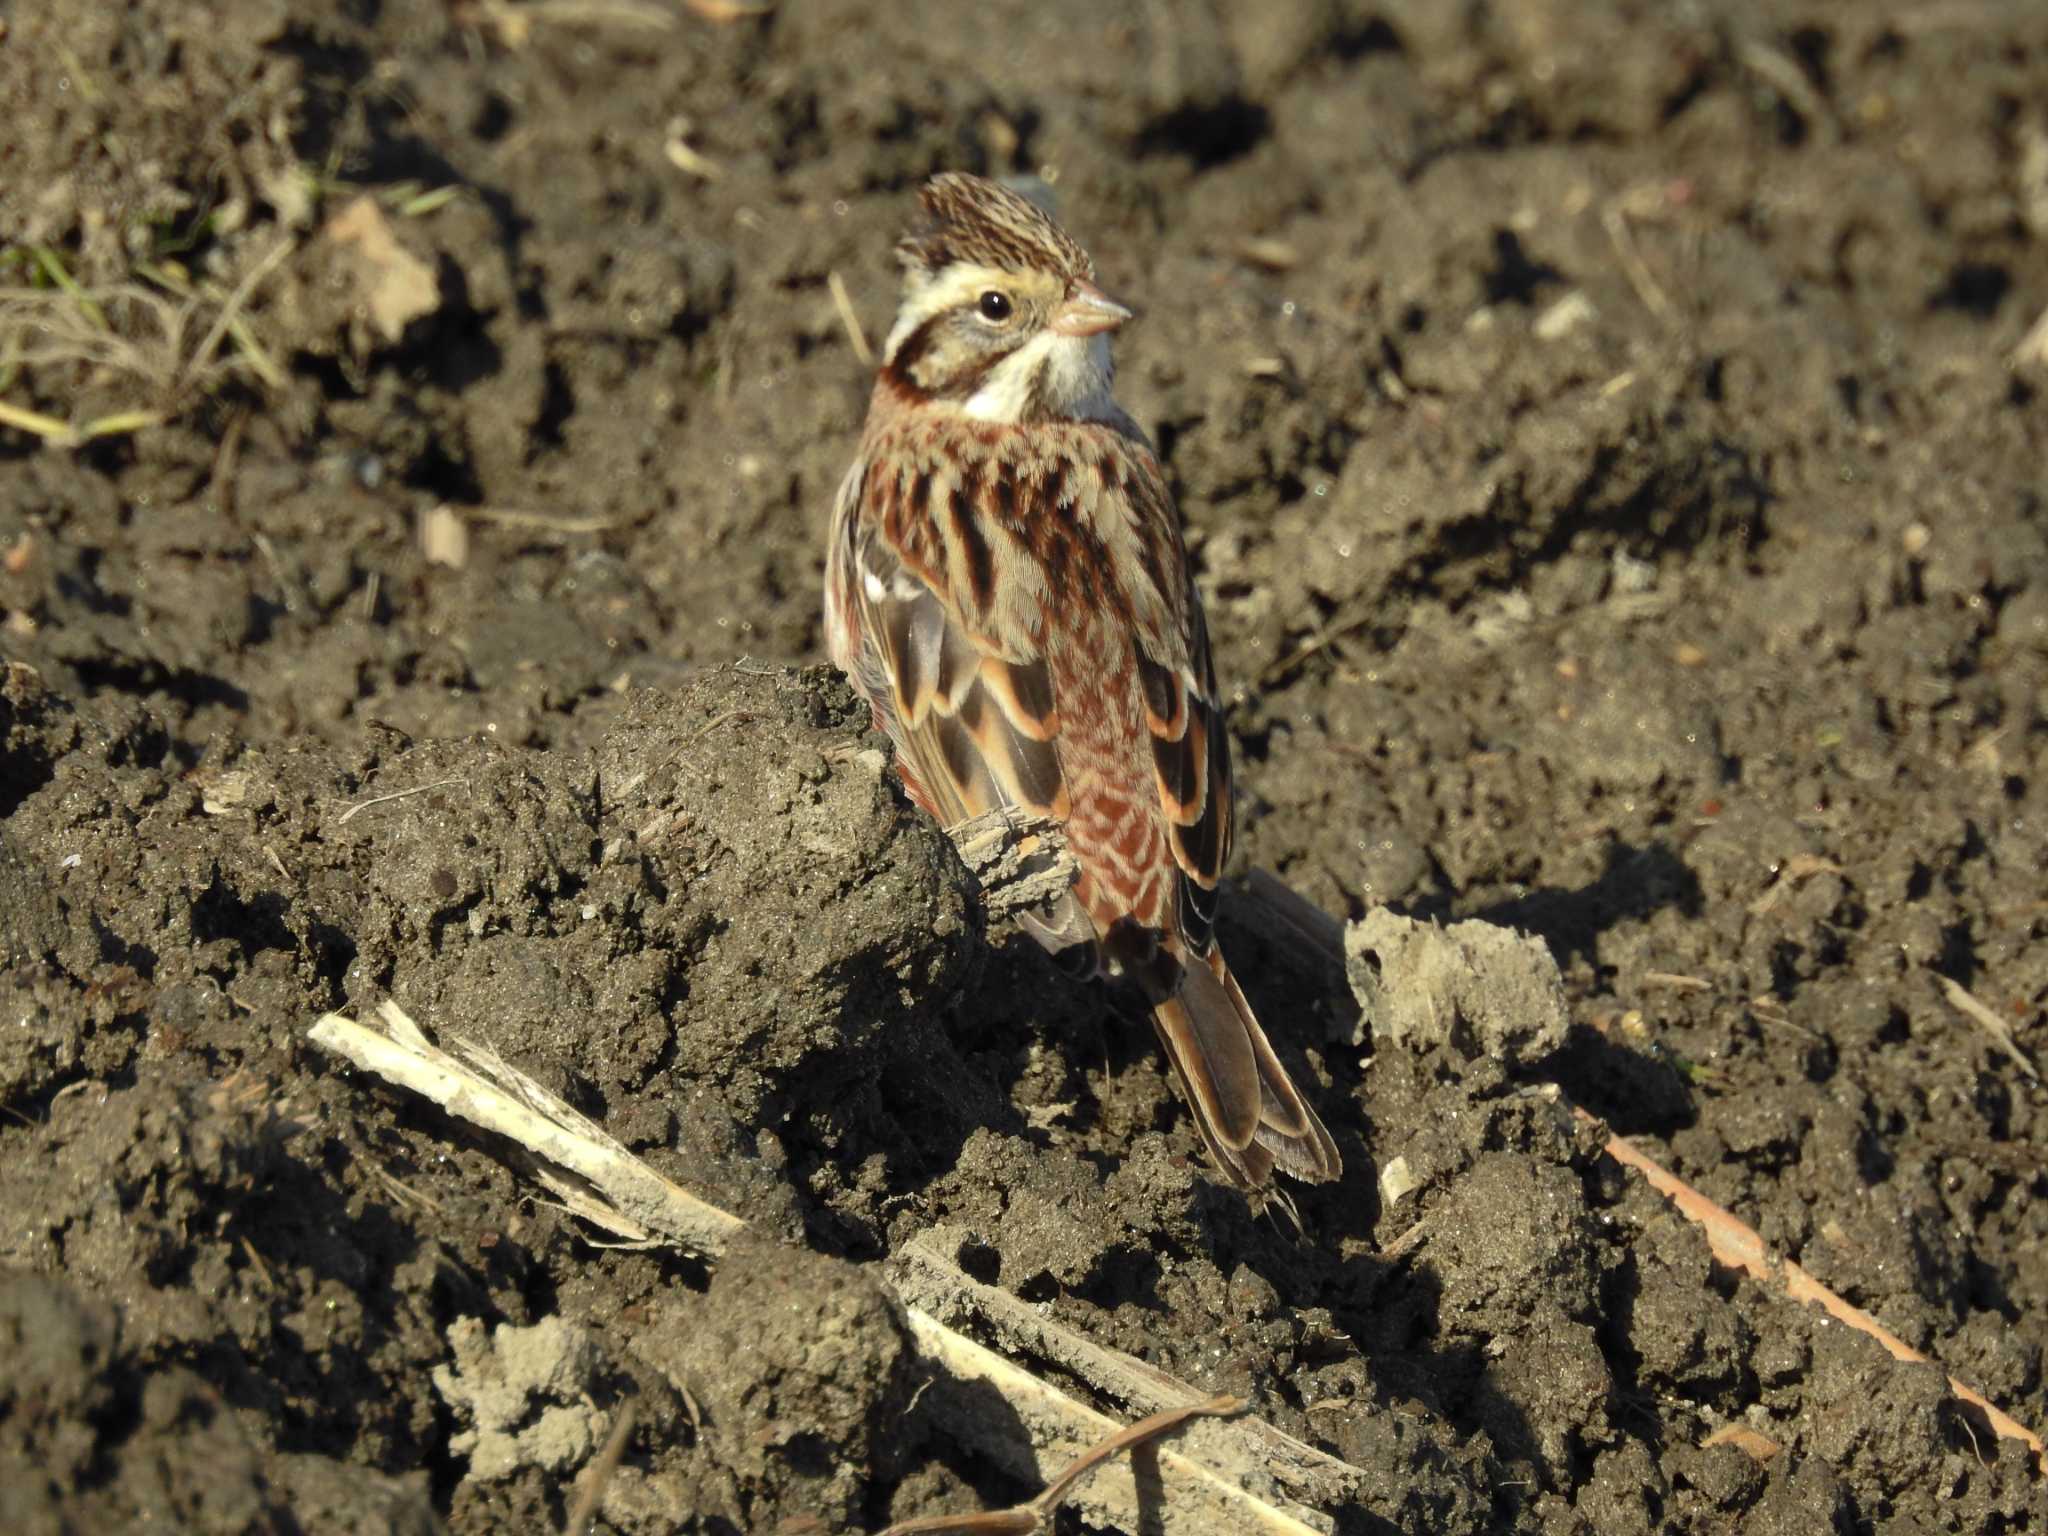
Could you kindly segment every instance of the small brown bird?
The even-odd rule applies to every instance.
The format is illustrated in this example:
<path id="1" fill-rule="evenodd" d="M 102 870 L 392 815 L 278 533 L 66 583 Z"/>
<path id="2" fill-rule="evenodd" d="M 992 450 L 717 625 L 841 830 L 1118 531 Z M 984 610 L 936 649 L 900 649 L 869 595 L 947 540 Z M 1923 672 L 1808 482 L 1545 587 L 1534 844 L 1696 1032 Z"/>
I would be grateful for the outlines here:
<path id="1" fill-rule="evenodd" d="M 1109 336 L 1133 315 L 1096 286 L 1091 258 L 1032 202 L 982 177 L 944 173 L 921 189 L 925 224 L 899 242 L 905 293 L 876 382 L 859 456 L 836 498 L 824 598 L 830 649 L 895 743 L 897 768 L 911 797 L 948 828 L 1000 806 L 1061 823 L 1079 874 L 1058 906 L 1028 926 L 1077 975 L 1104 968 L 1135 978 L 1153 1007 L 1156 1030 L 1212 1157 L 1236 1184 L 1260 1187 L 1276 1168 L 1305 1181 L 1334 1180 L 1342 1165 L 1330 1137 L 1277 1058 L 1213 939 L 1219 880 L 1232 840 L 1231 766 L 1202 608 L 1188 567 L 1178 515 L 1151 444 L 1113 398 Z"/>

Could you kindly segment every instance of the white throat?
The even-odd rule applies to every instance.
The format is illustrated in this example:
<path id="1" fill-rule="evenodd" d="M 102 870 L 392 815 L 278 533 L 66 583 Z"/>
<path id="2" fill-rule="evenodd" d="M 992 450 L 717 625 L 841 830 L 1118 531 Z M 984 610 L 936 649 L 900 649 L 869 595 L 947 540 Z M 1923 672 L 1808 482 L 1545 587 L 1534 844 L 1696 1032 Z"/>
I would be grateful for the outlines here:
<path id="1" fill-rule="evenodd" d="M 1035 398 L 1057 416 L 1086 420 L 1114 419 L 1121 414 L 1111 395 L 1114 372 L 1108 336 L 1070 337 L 1049 330 L 1039 334 L 998 363 L 978 390 L 963 403 L 963 413 L 972 418 L 998 423 L 1018 423 Z"/>

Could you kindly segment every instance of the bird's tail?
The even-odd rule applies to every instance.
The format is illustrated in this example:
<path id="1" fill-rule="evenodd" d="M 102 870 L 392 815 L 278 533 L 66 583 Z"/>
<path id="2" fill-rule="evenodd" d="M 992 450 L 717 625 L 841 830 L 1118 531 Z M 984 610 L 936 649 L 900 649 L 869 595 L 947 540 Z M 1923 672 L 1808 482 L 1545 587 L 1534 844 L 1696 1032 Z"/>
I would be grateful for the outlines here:
<path id="1" fill-rule="evenodd" d="M 1154 1007 L 1154 1022 L 1174 1074 L 1212 1157 L 1232 1180 L 1246 1189 L 1264 1186 L 1275 1168 L 1305 1182 L 1329 1182 L 1341 1174 L 1341 1159 L 1327 1130 L 1292 1082 L 1230 972 L 1217 955 L 1214 967 L 1195 958 L 1183 965 L 1180 987 Z"/>

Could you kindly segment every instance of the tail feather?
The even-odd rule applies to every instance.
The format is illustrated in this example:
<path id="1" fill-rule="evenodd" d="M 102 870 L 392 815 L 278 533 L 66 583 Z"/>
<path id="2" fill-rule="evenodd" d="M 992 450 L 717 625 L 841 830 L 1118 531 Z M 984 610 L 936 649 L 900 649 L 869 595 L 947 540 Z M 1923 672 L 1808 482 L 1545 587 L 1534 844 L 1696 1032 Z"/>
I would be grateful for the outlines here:
<path id="1" fill-rule="evenodd" d="M 1328 1182 L 1341 1174 L 1341 1158 L 1324 1126 L 1293 1084 L 1228 969 L 1196 961 L 1185 966 L 1178 992 L 1154 1005 L 1155 1028 L 1206 1146 L 1221 1169 L 1239 1185 L 1253 1189 L 1266 1183 L 1274 1167 L 1306 1182 Z"/>
<path id="2" fill-rule="evenodd" d="M 1224 997 L 1222 1010 L 1213 1006 L 1218 999 L 1192 994 L 1199 990 L 1190 985 L 1155 1006 L 1154 1021 L 1170 1059 L 1176 1064 L 1197 1119 L 1205 1133 L 1235 1153 L 1252 1144 L 1259 1121 L 1263 1095 L 1255 1054 L 1247 1034 Z"/>

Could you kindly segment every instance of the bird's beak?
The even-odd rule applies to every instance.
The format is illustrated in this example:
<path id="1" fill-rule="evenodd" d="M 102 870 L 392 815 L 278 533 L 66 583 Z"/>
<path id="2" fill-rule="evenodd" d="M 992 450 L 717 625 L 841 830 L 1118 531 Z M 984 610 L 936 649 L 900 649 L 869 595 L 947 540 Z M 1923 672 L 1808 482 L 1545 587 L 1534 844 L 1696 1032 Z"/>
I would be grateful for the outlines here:
<path id="1" fill-rule="evenodd" d="M 1080 282 L 1073 285 L 1068 298 L 1052 312 L 1049 323 L 1055 333 L 1069 337 L 1084 338 L 1115 329 L 1134 316 L 1133 310 L 1111 298 L 1091 283 Z"/>

